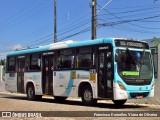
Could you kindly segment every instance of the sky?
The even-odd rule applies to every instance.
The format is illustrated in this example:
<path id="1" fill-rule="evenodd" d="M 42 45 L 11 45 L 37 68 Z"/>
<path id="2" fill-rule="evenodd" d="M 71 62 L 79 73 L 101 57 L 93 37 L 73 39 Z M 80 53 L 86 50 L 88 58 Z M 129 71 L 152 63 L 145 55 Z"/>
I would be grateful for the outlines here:
<path id="1" fill-rule="evenodd" d="M 54 0 L 0 0 L 0 59 L 5 57 L 7 52 L 15 50 L 15 49 L 32 48 L 48 44 L 53 43 L 54 39 Z M 136 39 L 140 40 L 151 39 L 154 37 L 160 37 L 160 0 L 104 0 L 97 0 L 97 38 L 102 38 L 107 37 Z M 91 39 L 91 4 L 92 0 L 57 0 L 57 41 L 72 40 L 77 40 L 79 41 Z"/>

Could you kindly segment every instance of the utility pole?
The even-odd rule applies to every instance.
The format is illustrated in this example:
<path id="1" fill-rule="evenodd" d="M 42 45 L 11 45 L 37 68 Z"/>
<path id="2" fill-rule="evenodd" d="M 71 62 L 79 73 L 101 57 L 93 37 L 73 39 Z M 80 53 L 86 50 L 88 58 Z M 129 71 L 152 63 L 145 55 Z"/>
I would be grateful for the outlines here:
<path id="1" fill-rule="evenodd" d="M 54 0 L 54 43 L 58 42 L 57 41 L 57 21 L 56 8 L 56 0 Z"/>
<path id="2" fill-rule="evenodd" d="M 92 32 L 91 39 L 96 39 L 96 7 L 97 1 L 96 0 L 92 0 Z"/>

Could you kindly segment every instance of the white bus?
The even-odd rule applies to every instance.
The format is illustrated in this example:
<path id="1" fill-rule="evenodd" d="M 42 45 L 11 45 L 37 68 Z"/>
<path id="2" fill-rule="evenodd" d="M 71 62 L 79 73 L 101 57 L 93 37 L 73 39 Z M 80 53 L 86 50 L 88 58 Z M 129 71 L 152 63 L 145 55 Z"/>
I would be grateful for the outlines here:
<path id="1" fill-rule="evenodd" d="M 43 95 L 49 95 L 53 96 L 57 100 L 64 100 L 69 97 L 81 97 L 84 105 L 91 105 L 102 99 L 111 100 L 117 105 L 122 105 L 129 99 L 145 98 L 154 96 L 154 72 L 151 52 L 148 43 L 140 41 L 136 41 L 124 39 L 106 38 L 101 38 L 103 39 L 89 40 L 76 42 L 74 41 L 69 41 L 50 44 L 45 46 L 41 46 L 37 48 L 21 50 L 15 51 L 8 53 L 7 57 L 6 72 L 6 81 L 5 86 L 8 91 L 16 93 L 22 93 L 27 94 L 27 98 L 30 100 L 34 100 L 42 98 Z"/>

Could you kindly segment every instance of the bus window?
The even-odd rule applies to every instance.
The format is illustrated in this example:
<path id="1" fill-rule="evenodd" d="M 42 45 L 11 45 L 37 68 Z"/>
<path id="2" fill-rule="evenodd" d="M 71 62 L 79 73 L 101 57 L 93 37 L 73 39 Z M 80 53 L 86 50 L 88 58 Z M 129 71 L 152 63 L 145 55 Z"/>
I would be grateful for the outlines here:
<path id="1" fill-rule="evenodd" d="M 15 65 L 16 60 L 15 57 L 10 57 L 8 60 L 8 65 L 7 69 L 8 67 L 7 71 L 15 71 L 16 66 Z"/>
<path id="2" fill-rule="evenodd" d="M 94 59 L 93 58 L 95 55 L 92 54 L 92 48 L 80 48 L 78 52 L 77 50 L 77 56 L 76 61 L 77 59 L 76 63 L 77 61 L 76 67 L 79 68 L 89 68 L 93 67 L 94 63 Z"/>
<path id="3" fill-rule="evenodd" d="M 41 62 L 40 55 L 38 54 L 33 54 L 35 55 L 30 55 L 30 64 L 29 69 L 32 70 L 36 70 L 34 71 L 40 70 L 40 65 L 41 67 L 40 62 L 41 64 L 40 60 Z"/>
<path id="4" fill-rule="evenodd" d="M 62 50 L 64 51 L 59 51 L 61 52 L 57 54 L 58 59 L 56 60 L 58 60 L 57 63 L 57 68 L 59 69 L 63 69 L 74 68 L 74 54 L 73 50 Z"/>

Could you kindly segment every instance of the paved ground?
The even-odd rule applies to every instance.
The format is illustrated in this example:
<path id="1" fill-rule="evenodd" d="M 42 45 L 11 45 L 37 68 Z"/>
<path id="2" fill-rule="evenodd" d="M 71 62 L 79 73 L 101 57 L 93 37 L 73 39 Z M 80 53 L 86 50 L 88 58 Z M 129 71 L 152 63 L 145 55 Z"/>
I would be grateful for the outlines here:
<path id="1" fill-rule="evenodd" d="M 155 93 L 154 91 L 154 97 L 152 98 L 141 99 L 137 99 L 129 100 L 128 102 L 139 104 L 149 104 L 160 105 L 160 80 L 159 79 L 155 79 L 155 84 L 154 82 L 155 88 L 154 89 Z"/>
<path id="2" fill-rule="evenodd" d="M 102 114 L 108 112 L 106 113 L 110 113 L 112 112 L 117 114 L 118 113 L 124 113 L 128 114 L 128 112 L 134 114 L 138 111 L 142 112 L 151 113 L 155 113 L 155 111 L 159 111 L 157 112 L 160 113 L 160 105 L 150 105 L 142 104 L 126 103 L 123 107 L 119 108 L 115 107 L 112 102 L 108 101 L 99 101 L 97 105 L 92 107 L 87 106 L 83 106 L 80 99 L 75 99 L 71 98 L 62 103 L 58 102 L 55 101 L 54 98 L 50 97 L 42 97 L 44 98 L 40 101 L 29 101 L 26 99 L 26 95 L 9 93 L 4 92 L 0 92 L 0 111 L 29 111 L 27 112 L 35 111 L 33 112 L 40 111 L 49 111 L 44 115 L 51 115 L 51 116 L 55 114 L 55 116 L 68 116 L 66 115 L 73 116 L 82 116 L 80 115 L 84 116 L 79 118 L 71 117 L 67 117 L 67 119 L 85 119 L 89 120 L 94 119 L 103 119 L 105 118 L 109 120 L 118 119 L 123 120 L 128 119 L 132 119 L 136 117 L 95 117 L 94 114 L 95 113 Z M 157 120 L 160 119 L 160 117 L 152 117 L 149 116 L 145 117 L 138 117 L 138 119 L 149 120 L 149 119 L 153 119 Z M 47 117 L 49 118 L 44 118 L 47 119 L 66 119 L 65 117 Z M 94 117 L 83 117 L 85 116 L 89 116 L 87 115 L 91 113 Z"/>
<path id="3" fill-rule="evenodd" d="M 37 118 L 38 120 L 45 119 L 56 119 L 54 120 L 60 119 L 64 120 L 67 119 L 71 120 L 80 119 L 78 120 L 84 119 L 88 120 L 95 119 L 104 119 L 111 120 L 115 119 L 124 120 L 134 119 L 135 117 L 89 117 L 85 117 L 83 116 L 88 116 L 88 114 L 94 114 L 92 113 L 88 113 L 91 112 L 89 111 L 98 113 L 97 112 L 101 114 L 107 112 L 116 112 L 114 113 L 121 112 L 130 112 L 133 114 L 138 111 L 143 112 L 145 111 L 150 113 L 150 111 L 158 111 L 159 114 L 160 112 L 160 105 L 146 104 L 140 104 L 137 102 L 133 103 L 135 102 L 130 101 L 125 104 L 122 108 L 119 108 L 115 107 L 111 101 L 98 101 L 98 103 L 96 106 L 92 107 L 83 106 L 80 99 L 75 99 L 71 98 L 64 102 L 63 103 L 57 102 L 51 97 L 42 97 L 44 98 L 40 101 L 29 101 L 26 99 L 26 95 L 10 93 L 5 91 L 4 82 L 0 82 L 0 112 L 7 111 L 44 111 L 53 112 L 54 110 L 54 113 L 47 113 L 45 114 L 53 116 L 54 114 L 62 116 L 71 115 L 81 115 L 81 113 L 83 117 L 49 117 Z M 148 116 L 150 117 L 136 117 L 137 119 L 144 120 L 151 120 L 149 119 L 155 120 L 159 120 L 160 118 L 160 117 L 152 117 Z M 69 113 L 61 112 L 63 111 L 69 111 Z M 76 113 L 72 113 L 71 111 L 76 111 Z M 12 119 L 10 118 L 3 118 L 6 119 Z M 55 111 L 58 111 L 58 113 L 55 113 Z M 30 118 L 34 120 L 36 118 Z M 80 111 L 82 112 L 77 112 Z M 1 112 L 0 115 L 1 117 Z M 14 119 L 16 118 L 11 118 Z"/>

